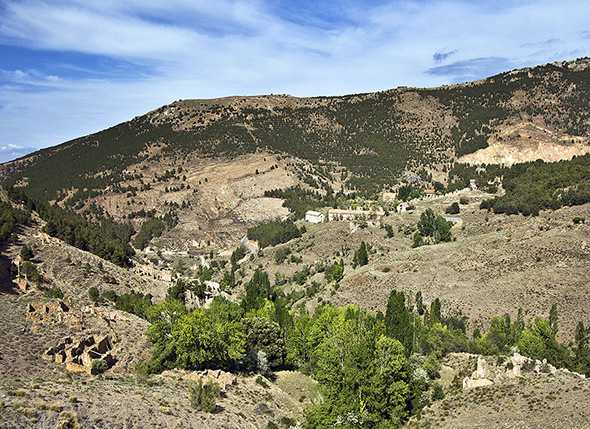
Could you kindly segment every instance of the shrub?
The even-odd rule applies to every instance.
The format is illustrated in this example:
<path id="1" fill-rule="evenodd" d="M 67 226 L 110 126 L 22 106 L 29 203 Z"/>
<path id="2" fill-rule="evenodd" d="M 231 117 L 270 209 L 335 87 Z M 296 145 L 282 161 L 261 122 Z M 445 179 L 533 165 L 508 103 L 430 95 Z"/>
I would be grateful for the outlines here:
<path id="1" fill-rule="evenodd" d="M 104 373 L 108 368 L 108 366 L 106 362 L 102 359 L 97 359 L 92 361 L 92 366 L 91 370 L 92 374 L 96 375 Z"/>
<path id="2" fill-rule="evenodd" d="M 458 203 L 457 202 L 453 202 L 451 205 L 446 208 L 445 212 L 448 214 L 457 214 L 460 212 L 460 208 Z"/>
<path id="3" fill-rule="evenodd" d="M 91 301 L 95 302 L 95 303 L 100 301 L 100 293 L 96 287 L 90 287 L 88 290 L 88 294 Z"/>
<path id="4" fill-rule="evenodd" d="M 270 387 L 266 380 L 260 375 L 259 375 L 255 378 L 255 382 L 261 386 L 266 389 Z"/>
<path id="5" fill-rule="evenodd" d="M 191 406 L 197 410 L 211 413 L 215 412 L 217 406 L 216 403 L 220 393 L 220 386 L 213 382 L 203 383 L 201 379 L 197 382 L 191 382 L 189 385 L 189 397 Z"/>
<path id="6" fill-rule="evenodd" d="M 441 384 L 437 383 L 434 383 L 433 387 L 432 396 L 432 400 L 435 401 L 444 399 L 444 391 Z"/>
<path id="7" fill-rule="evenodd" d="M 325 272 L 325 277 L 328 282 L 332 282 L 333 281 L 337 283 L 343 278 L 344 274 L 344 263 L 342 259 L 340 262 L 336 262 L 327 268 Z"/>
<path id="8" fill-rule="evenodd" d="M 25 245 L 21 248 L 20 252 L 20 254 L 21 258 L 25 261 L 28 261 L 32 259 L 34 256 L 32 249 L 27 245 Z"/>
<path id="9" fill-rule="evenodd" d="M 288 247 L 282 247 L 275 252 L 274 259 L 276 264 L 282 264 L 287 258 L 291 253 L 291 249 Z"/>
<path id="10" fill-rule="evenodd" d="M 49 298 L 59 299 L 63 299 L 64 295 L 62 290 L 59 287 L 55 286 L 53 287 L 45 290 L 45 295 Z"/>

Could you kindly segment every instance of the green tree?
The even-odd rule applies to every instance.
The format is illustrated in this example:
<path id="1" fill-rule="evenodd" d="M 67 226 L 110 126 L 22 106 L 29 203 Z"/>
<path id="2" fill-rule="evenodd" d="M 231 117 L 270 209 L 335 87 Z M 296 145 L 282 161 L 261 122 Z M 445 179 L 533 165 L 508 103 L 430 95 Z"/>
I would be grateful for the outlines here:
<path id="1" fill-rule="evenodd" d="M 431 302 L 430 309 L 430 319 L 432 323 L 439 323 L 442 321 L 441 308 L 441 304 L 439 298 L 437 297 Z"/>
<path id="2" fill-rule="evenodd" d="M 207 368 L 217 368 L 230 369 L 236 365 L 236 361 L 244 357 L 245 347 L 245 337 L 240 322 L 221 320 L 208 314 L 207 310 L 197 309 L 191 313 L 181 316 L 177 323 L 173 325 L 170 338 L 171 356 L 176 357 L 171 366 L 192 370 L 201 370 Z"/>
<path id="3" fill-rule="evenodd" d="M 423 299 L 421 291 L 418 291 L 416 294 L 415 300 L 416 304 L 416 310 L 419 315 L 424 315 L 425 309 L 423 301 Z"/>
<path id="4" fill-rule="evenodd" d="M 246 285 L 246 294 L 242 301 L 242 308 L 247 312 L 248 310 L 260 308 L 263 304 L 264 300 L 270 298 L 272 291 L 268 275 L 264 270 L 257 269 L 250 280 Z"/>
<path id="5" fill-rule="evenodd" d="M 407 354 L 403 346 L 398 340 L 382 335 L 376 341 L 374 357 L 370 370 L 372 374 L 371 381 L 365 393 L 366 397 L 365 409 L 368 415 L 366 419 L 370 426 L 378 426 L 386 424 L 394 427 L 399 425 L 407 415 L 406 403 L 409 395 L 409 382 Z"/>
<path id="6" fill-rule="evenodd" d="M 356 251 L 355 252 L 353 260 L 353 265 L 356 269 L 357 266 L 363 266 L 368 264 L 368 251 L 366 243 L 362 241 L 358 250 Z"/>
<path id="7" fill-rule="evenodd" d="M 414 328 L 413 330 L 414 314 L 405 306 L 405 297 L 404 293 L 400 291 L 392 290 L 389 296 L 385 317 L 386 331 L 389 336 L 398 340 L 404 347 L 409 356 L 413 350 Z"/>
<path id="8" fill-rule="evenodd" d="M 286 355 L 286 350 L 283 335 L 279 324 L 266 318 L 256 317 L 242 319 L 242 328 L 245 335 L 246 347 L 246 358 L 248 361 L 248 366 L 252 369 L 265 371 L 260 364 L 260 353 L 264 353 L 265 358 L 272 369 L 284 364 Z"/>

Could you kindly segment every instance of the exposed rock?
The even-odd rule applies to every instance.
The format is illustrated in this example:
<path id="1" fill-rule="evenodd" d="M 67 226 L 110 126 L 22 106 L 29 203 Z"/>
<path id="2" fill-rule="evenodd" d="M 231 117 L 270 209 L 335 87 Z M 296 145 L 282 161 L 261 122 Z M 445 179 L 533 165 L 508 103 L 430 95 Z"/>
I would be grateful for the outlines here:
<path id="1" fill-rule="evenodd" d="M 463 381 L 463 389 L 465 390 L 493 385 L 495 383 L 494 382 L 488 379 L 471 379 L 470 377 L 466 377 Z"/>

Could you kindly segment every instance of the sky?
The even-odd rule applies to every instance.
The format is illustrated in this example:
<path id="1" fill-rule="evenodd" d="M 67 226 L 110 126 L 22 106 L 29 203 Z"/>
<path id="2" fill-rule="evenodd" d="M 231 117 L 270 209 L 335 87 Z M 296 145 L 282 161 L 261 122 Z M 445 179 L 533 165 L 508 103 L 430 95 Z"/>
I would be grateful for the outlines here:
<path id="1" fill-rule="evenodd" d="M 19 0 L 0 0 L 0 163 L 36 150 L 104 129 L 178 99 L 277 93 L 300 96 L 349 94 L 407 86 L 427 87 L 478 79 L 514 68 L 590 56 L 590 0 L 435 0 L 330 0 Z"/>

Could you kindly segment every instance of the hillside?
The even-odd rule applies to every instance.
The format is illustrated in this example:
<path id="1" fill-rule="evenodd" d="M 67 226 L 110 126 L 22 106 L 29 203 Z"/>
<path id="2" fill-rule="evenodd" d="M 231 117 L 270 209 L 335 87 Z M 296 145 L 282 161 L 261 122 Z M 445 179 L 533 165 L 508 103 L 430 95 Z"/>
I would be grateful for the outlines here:
<path id="1" fill-rule="evenodd" d="M 205 427 L 234 428 L 357 427 L 563 427 L 586 427 L 590 371 L 590 147 L 590 58 L 509 72 L 468 84 L 426 89 L 399 88 L 371 94 L 304 98 L 276 95 L 178 101 L 101 132 L 52 147 L 0 166 L 0 323 L 6 335 L 0 335 L 0 427 Z"/>
<path id="2" fill-rule="evenodd" d="M 536 156 L 553 160 L 587 151 L 590 126 L 590 114 L 586 108 L 590 92 L 590 60 L 582 59 L 508 72 L 469 84 L 427 89 L 400 88 L 381 92 L 337 97 L 298 98 L 280 95 L 178 101 L 106 130 L 37 152 L 19 160 L 2 165 L 4 179 L 26 185 L 35 197 L 48 200 L 68 198 L 72 204 L 96 195 L 123 194 L 133 182 L 153 183 L 156 173 L 163 175 L 167 164 L 180 166 L 194 159 L 238 156 L 264 150 L 288 155 L 320 165 L 326 176 L 335 171 L 332 162 L 348 170 L 347 188 L 368 191 L 392 184 L 406 171 L 418 172 L 422 169 L 443 176 L 457 158 L 472 154 L 466 161 L 475 162 L 515 161 L 513 156 L 494 149 L 498 145 L 512 147 L 521 141 L 552 149 L 540 150 Z M 475 156 L 475 152 L 486 148 L 495 153 Z M 150 171 L 153 164 L 159 164 L 159 172 Z M 562 155 L 556 155 L 560 147 L 567 148 Z M 536 158 L 534 153 L 522 158 L 526 160 Z"/>

